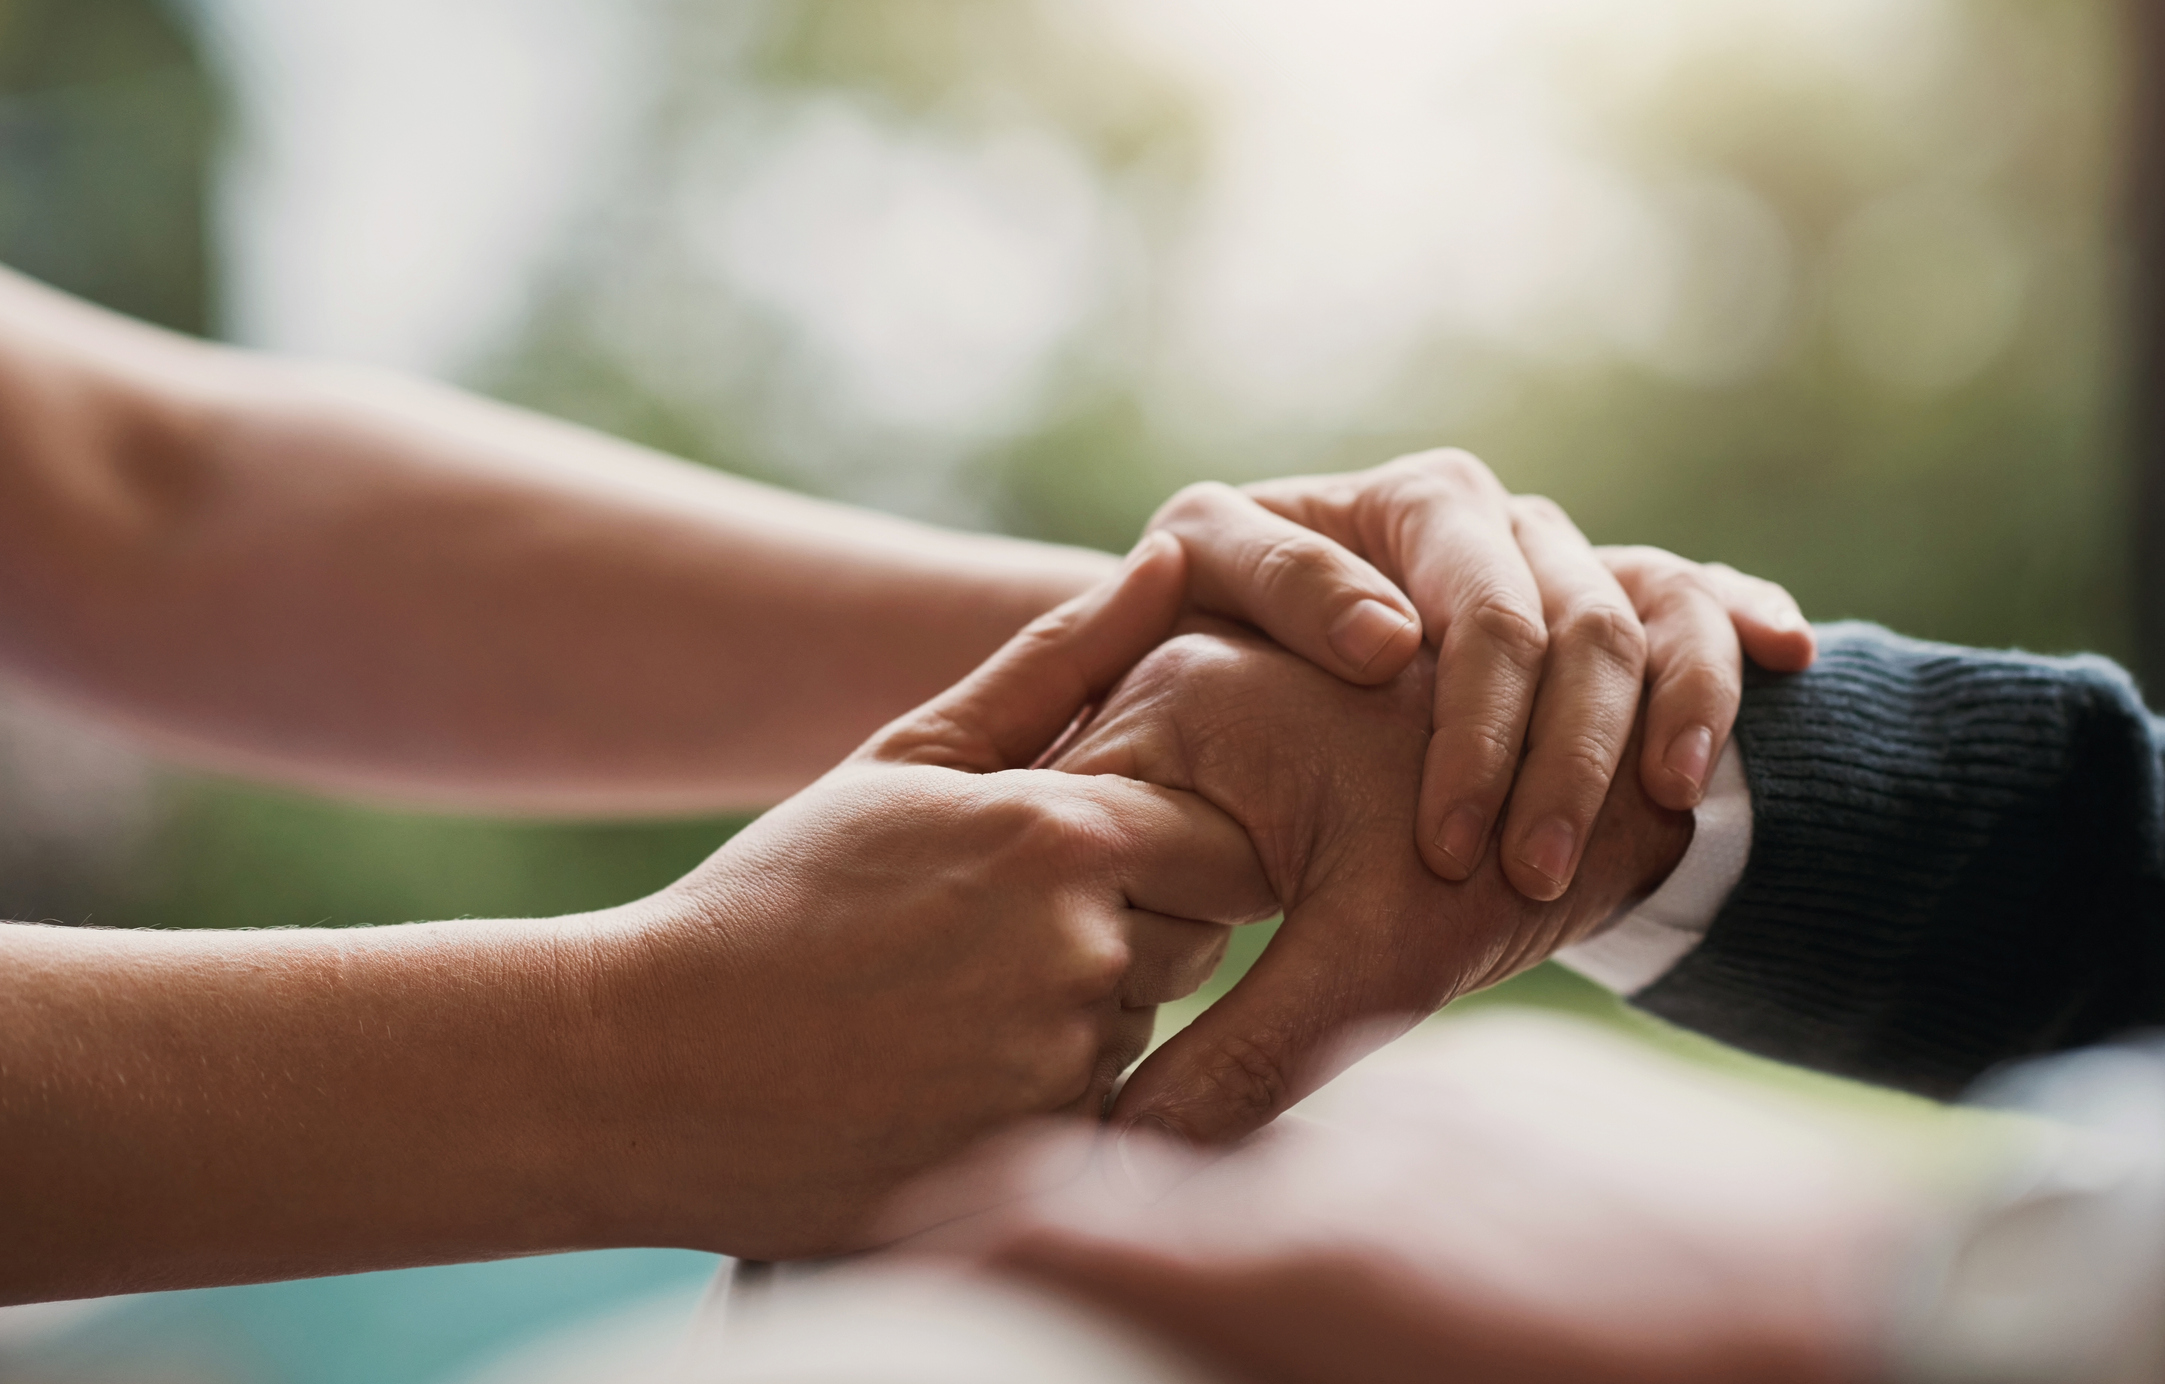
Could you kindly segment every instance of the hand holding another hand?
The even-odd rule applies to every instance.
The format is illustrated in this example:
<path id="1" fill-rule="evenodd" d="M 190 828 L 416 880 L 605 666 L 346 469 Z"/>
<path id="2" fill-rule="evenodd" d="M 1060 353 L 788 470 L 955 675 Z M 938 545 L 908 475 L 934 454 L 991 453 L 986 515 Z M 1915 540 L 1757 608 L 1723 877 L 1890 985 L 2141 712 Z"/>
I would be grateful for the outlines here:
<path id="1" fill-rule="evenodd" d="M 1551 501 L 1512 494 L 1471 454 L 1448 449 L 1410 455 L 1364 472 L 1188 487 L 1161 508 L 1151 528 L 1175 534 L 1190 551 L 1193 607 L 1255 626 L 1317 666 L 1353 683 L 1376 686 L 1398 676 L 1424 641 L 1439 655 L 1413 831 L 1422 859 L 1444 880 L 1469 880 L 1496 839 L 1505 879 L 1531 900 L 1554 900 L 1572 883 L 1649 684 L 1639 782 L 1654 803 L 1681 810 L 1697 804 L 1738 710 L 1742 653 L 1774 671 L 1798 671 L 1813 660 L 1813 635 L 1782 588 L 1717 565 L 1701 566 L 1652 549 L 1593 549 Z"/>
<path id="2" fill-rule="evenodd" d="M 792 1258 L 860 1246 L 872 1211 L 897 1186 L 990 1133 L 1032 1116 L 1100 1110 L 1114 1080 L 1146 1047 L 1156 1004 L 1193 992 L 1222 955 L 1226 926 L 1270 915 L 1275 903 L 1245 833 L 1198 794 L 1162 786 L 1028 768 L 1075 715 L 1166 634 L 1182 595 L 1179 545 L 1160 539 L 1140 547 L 1118 579 L 1035 622 L 966 681 L 885 729 L 830 774 L 745 830 L 692 875 L 592 934 L 590 1008 L 602 1023 L 601 1062 L 624 1114 L 621 1146 L 606 1152 L 652 1243 L 694 1243 L 753 1258 Z"/>
<path id="3" fill-rule="evenodd" d="M 1649 720 L 1733 717 L 1751 601 L 1779 649 L 1784 607 L 1741 578 L 1722 588 L 1695 566 L 1639 549 L 1597 557 L 1549 505 L 1506 498 L 1474 461 L 1457 455 L 1408 459 L 1365 476 L 1272 484 L 1319 529 L 1232 513 L 1181 536 L 1147 538 L 1117 580 L 1033 624 L 968 680 L 885 729 L 832 773 L 749 828 L 685 881 L 593 929 L 590 967 L 602 1068 L 621 1077 L 626 1146 L 610 1151 L 646 1231 L 761 1258 L 826 1254 L 863 1243 L 871 1210 L 904 1180 L 1015 1121 L 1063 1111 L 1096 1115 L 1119 1073 L 1146 1048 L 1156 1004 L 1193 992 L 1222 955 L 1226 927 L 1285 911 L 1287 922 L 1249 978 L 1136 1072 L 1114 1112 L 1208 1140 L 1245 1134 L 1315 1088 L 1368 1043 L 1587 934 L 1666 875 L 1689 839 L 1689 819 L 1648 794 L 1646 776 L 1607 777 L 1633 737 L 1642 667 L 1632 658 L 1561 656 L 1516 682 L 1480 657 L 1482 623 L 1460 605 L 1445 611 L 1466 633 L 1427 653 L 1406 622 L 1329 615 L 1349 598 L 1405 601 L 1390 581 L 1322 531 L 1381 522 L 1372 544 L 1428 593 L 1495 592 L 1493 565 L 1565 574 L 1534 587 L 1554 629 L 1589 586 L 1633 624 L 1648 612 L 1656 669 Z M 1544 748 L 1583 771 L 1571 795 L 1597 789 L 1564 886 L 1530 891 L 1507 851 L 1439 877 L 1425 825 L 1462 732 L 1532 709 L 1535 741 L 1511 804 L 1539 797 Z M 1077 713 L 1111 697 L 1047 770 L 1032 766 Z M 1292 649 L 1193 611 L 1230 603 Z M 1359 662 L 1339 633 L 1386 634 Z M 1161 645 L 1185 608 L 1189 634 Z M 1453 658 L 1482 677 L 1453 680 Z M 1194 499 L 1167 507 L 1173 528 Z"/>

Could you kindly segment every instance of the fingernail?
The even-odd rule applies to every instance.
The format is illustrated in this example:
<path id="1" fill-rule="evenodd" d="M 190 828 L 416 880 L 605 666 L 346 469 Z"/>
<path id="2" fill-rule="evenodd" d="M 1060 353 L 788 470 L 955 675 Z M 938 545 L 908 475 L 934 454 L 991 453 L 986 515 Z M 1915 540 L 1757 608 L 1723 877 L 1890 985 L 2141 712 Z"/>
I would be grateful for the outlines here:
<path id="1" fill-rule="evenodd" d="M 1356 671 L 1363 671 L 1412 621 L 1399 611 L 1372 599 L 1362 599 L 1340 615 L 1328 630 L 1328 640 L 1334 651 Z"/>
<path id="2" fill-rule="evenodd" d="M 1436 839 L 1436 848 L 1469 877 L 1478 864 L 1485 834 L 1486 820 L 1478 810 L 1469 806 L 1461 806 L 1450 813 Z"/>
<path id="3" fill-rule="evenodd" d="M 1695 797 L 1703 792 L 1711 757 L 1712 731 L 1706 726 L 1690 726 L 1678 734 L 1671 742 L 1664 756 L 1664 767 L 1690 781 Z"/>
<path id="4" fill-rule="evenodd" d="M 1575 832 L 1569 824 L 1560 819 L 1552 819 L 1538 826 L 1527 840 L 1520 856 L 1521 862 L 1541 875 L 1556 887 L 1559 895 L 1565 887 L 1575 845 Z"/>

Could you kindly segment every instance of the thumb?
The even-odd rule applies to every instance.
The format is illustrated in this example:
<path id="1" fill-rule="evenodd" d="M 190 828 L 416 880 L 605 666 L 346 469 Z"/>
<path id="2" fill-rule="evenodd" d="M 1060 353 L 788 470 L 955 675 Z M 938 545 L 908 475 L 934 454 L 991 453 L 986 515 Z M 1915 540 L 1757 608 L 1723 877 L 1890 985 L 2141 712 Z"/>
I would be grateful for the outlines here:
<path id="1" fill-rule="evenodd" d="M 961 682 L 884 728 L 853 757 L 902 763 L 932 764 L 986 774 L 1031 765 L 1089 704 L 1097 700 L 1143 656 L 1169 636 L 1182 604 L 1186 577 L 1183 547 L 1170 535 L 1152 534 L 1138 544 L 1116 575 L 1031 622 Z"/>
<path id="2" fill-rule="evenodd" d="M 1179 1136 L 1202 1144 L 1235 1140 L 1259 1129 L 1362 1057 L 1403 1034 L 1436 1006 L 1408 988 L 1407 977 L 1421 968 L 1390 963 L 1385 949 L 1360 946 L 1342 920 L 1308 917 L 1306 922 L 1334 924 L 1324 929 L 1303 928 L 1300 909 L 1288 918 L 1249 973 L 1216 1003 L 1144 1061 L 1128 1079 L 1110 1116 L 1116 1126 L 1152 1120 Z"/>

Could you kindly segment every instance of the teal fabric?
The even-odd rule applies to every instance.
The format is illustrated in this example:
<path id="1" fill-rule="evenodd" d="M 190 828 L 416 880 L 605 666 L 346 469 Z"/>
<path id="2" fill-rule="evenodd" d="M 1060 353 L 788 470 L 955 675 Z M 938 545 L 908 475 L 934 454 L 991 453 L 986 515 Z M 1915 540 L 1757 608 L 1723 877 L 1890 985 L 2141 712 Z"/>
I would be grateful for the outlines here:
<path id="1" fill-rule="evenodd" d="M 674 1291 L 689 1305 L 721 1261 L 715 1255 L 673 1250 L 624 1250 L 573 1254 L 236 1287 L 153 1294 L 116 1300 L 56 1337 L 4 1361 L 0 1374 L 42 1379 L 183 1379 L 235 1384 L 449 1384 L 535 1337 Z"/>

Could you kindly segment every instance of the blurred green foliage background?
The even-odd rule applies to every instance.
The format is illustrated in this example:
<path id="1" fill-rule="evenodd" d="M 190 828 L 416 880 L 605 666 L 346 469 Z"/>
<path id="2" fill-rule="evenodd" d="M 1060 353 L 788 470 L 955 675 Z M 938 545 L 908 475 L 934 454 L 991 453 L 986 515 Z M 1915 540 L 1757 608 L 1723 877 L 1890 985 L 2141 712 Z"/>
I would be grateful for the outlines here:
<path id="1" fill-rule="evenodd" d="M 1115 549 L 1184 481 L 1358 466 L 1447 441 L 1477 449 L 1513 487 L 1554 495 L 1597 541 L 1649 541 L 1784 581 L 1815 617 L 1860 616 L 1959 642 L 2125 653 L 2129 643 L 2115 339 L 2116 11 L 2094 0 L 1901 0 L 1879 7 L 1669 0 L 1638 12 L 1553 0 L 1500 23 L 1478 6 L 1370 6 L 1333 18 L 1295 6 L 1083 7 L 988 0 L 751 4 L 649 3 L 635 129 L 536 268 L 518 320 L 456 369 L 470 385 L 721 467 L 936 519 Z M 182 8 L 145 0 L 7 0 L 0 4 L 0 259 L 96 300 L 186 330 L 220 328 L 210 191 L 237 130 L 216 4 Z M 542 827 L 421 818 L 180 778 L 162 780 L 156 826 L 132 868 L 64 893 L 64 910 L 163 926 L 360 923 L 452 914 L 545 912 L 615 901 L 672 877 L 723 837 L 730 823 Z"/>

